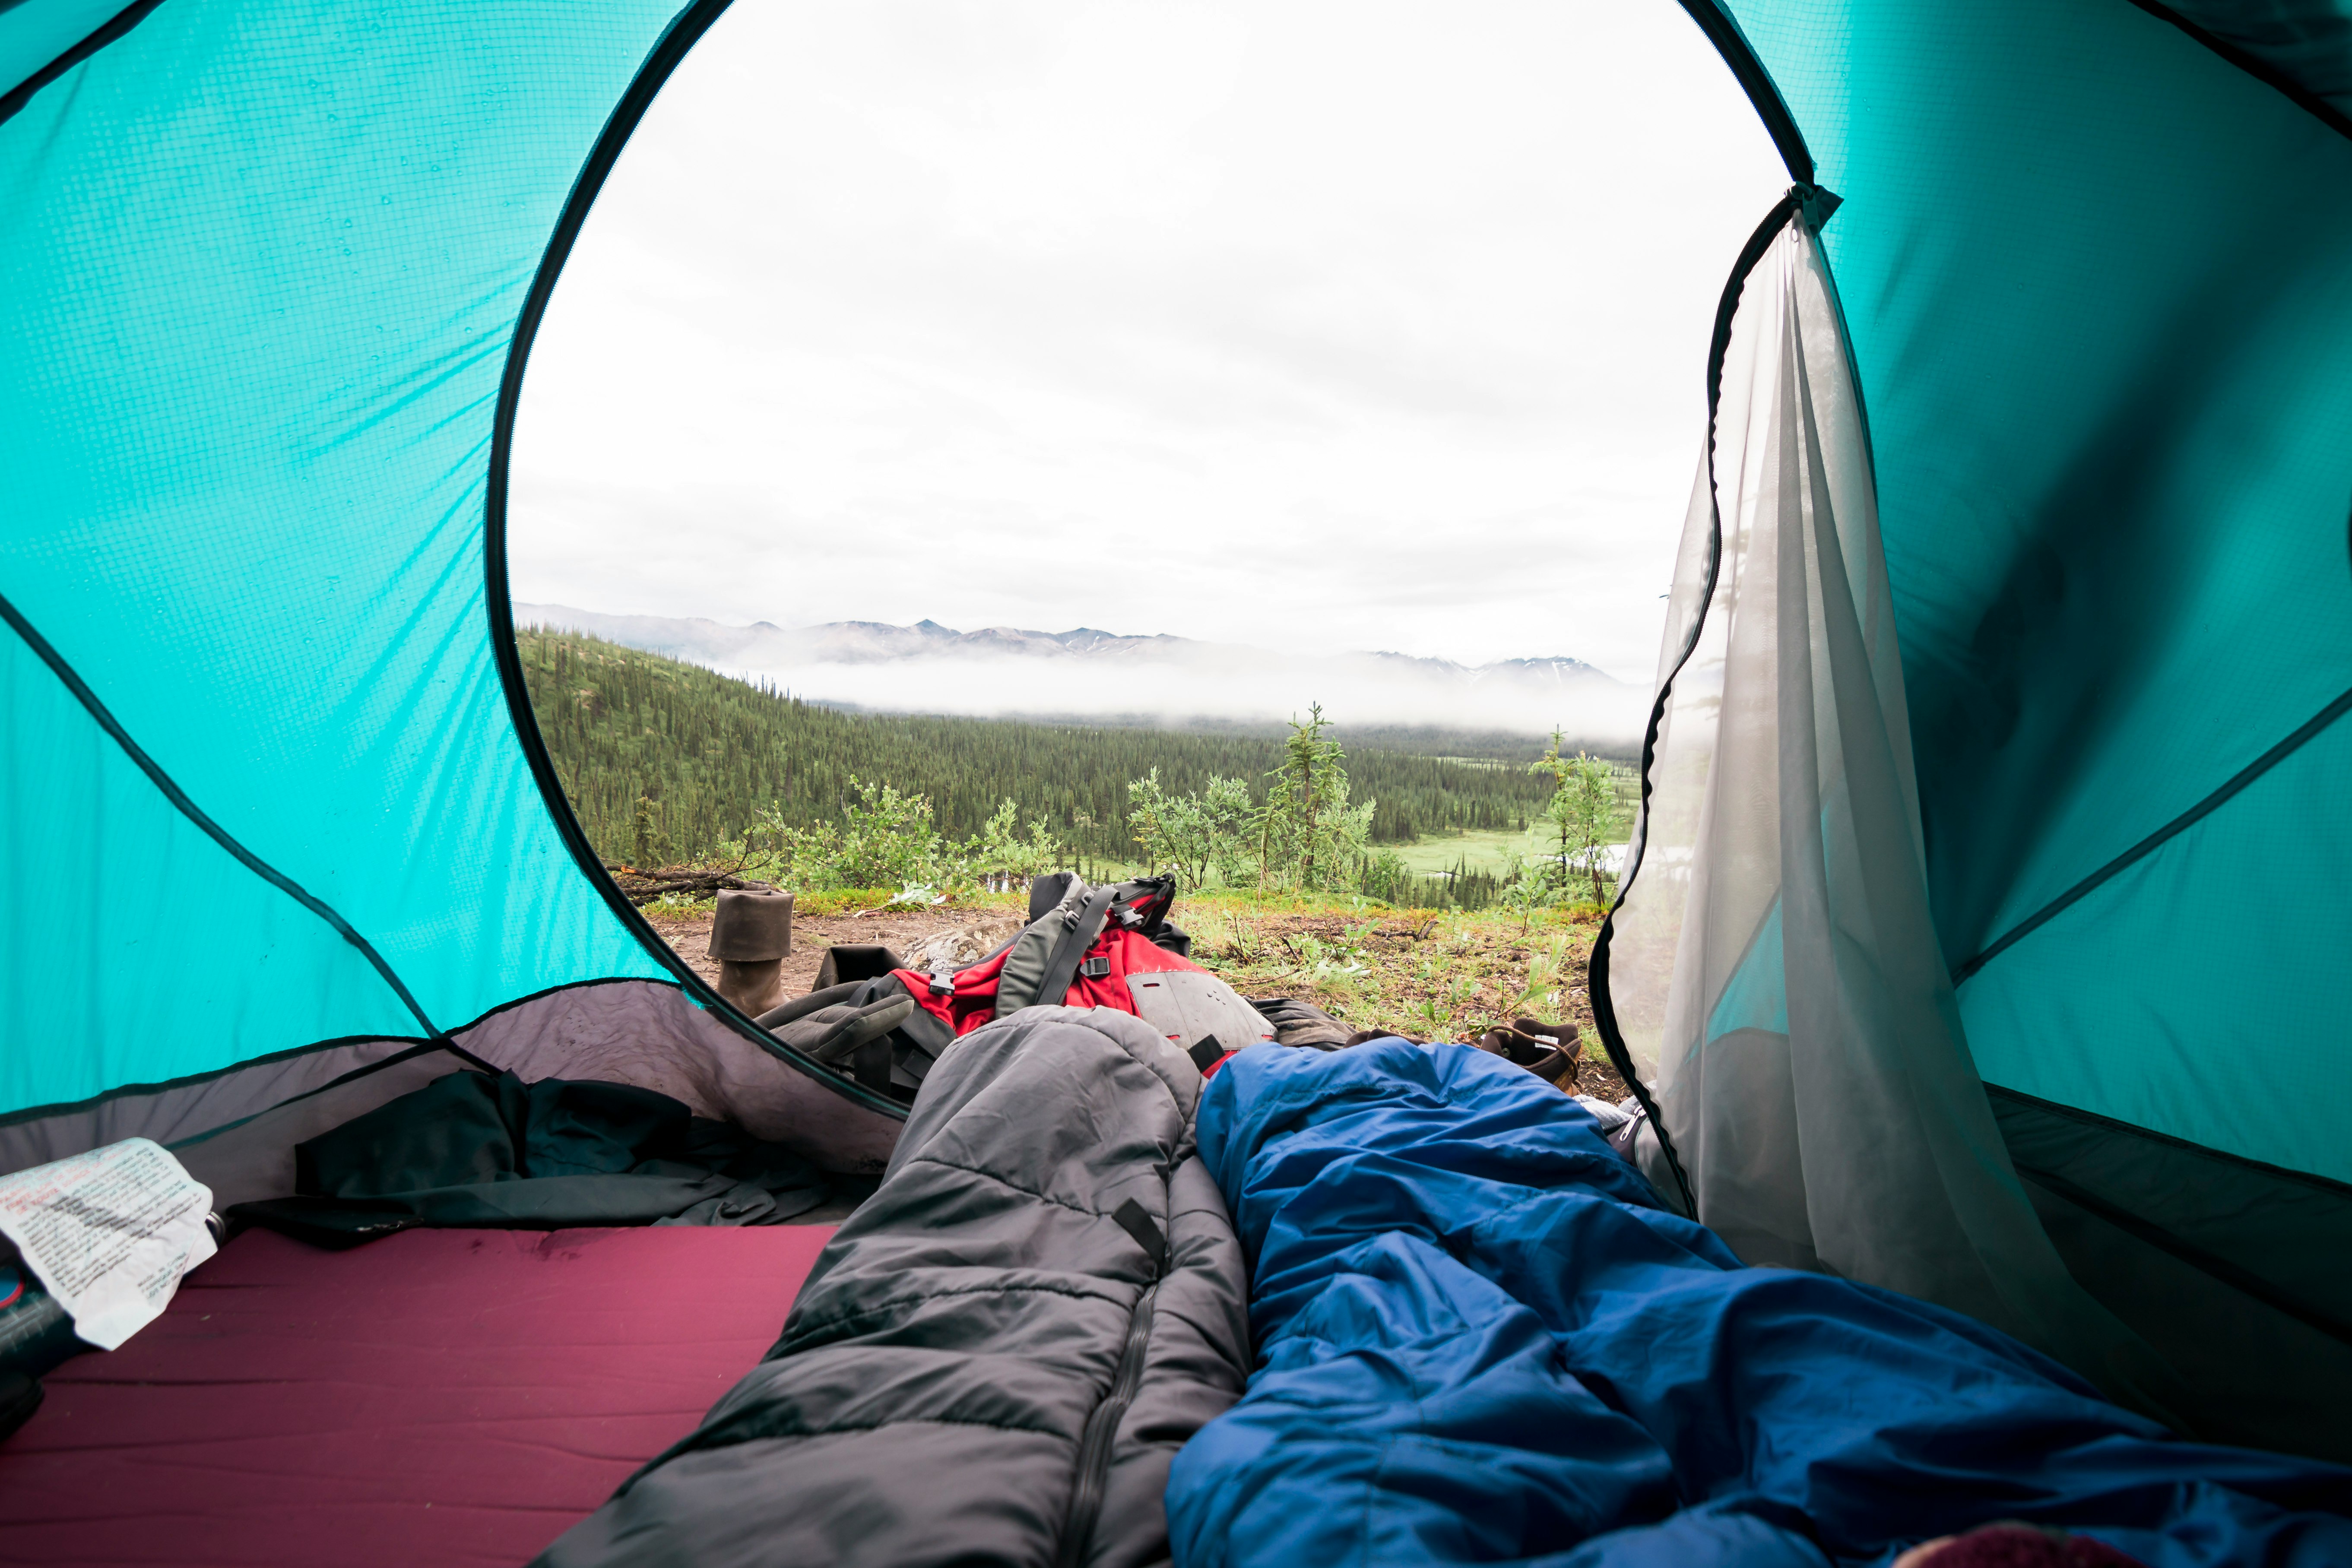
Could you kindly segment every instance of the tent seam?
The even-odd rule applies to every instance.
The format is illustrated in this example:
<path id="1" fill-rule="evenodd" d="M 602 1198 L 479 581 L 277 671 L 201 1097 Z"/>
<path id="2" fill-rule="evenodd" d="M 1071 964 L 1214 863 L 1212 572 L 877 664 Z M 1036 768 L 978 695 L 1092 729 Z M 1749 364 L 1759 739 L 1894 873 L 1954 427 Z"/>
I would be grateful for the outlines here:
<path id="1" fill-rule="evenodd" d="M 2327 1313 L 2302 1304 L 2263 1278 L 2189 1241 L 2063 1176 L 2021 1163 L 2016 1166 L 2019 1176 L 2219 1281 L 2322 1334 L 2352 1347 L 2352 1326 Z"/>
<path id="2" fill-rule="evenodd" d="M 434 1040 L 418 1040 L 376 1061 L 358 1066 L 314 1088 L 291 1096 L 245 1116 L 163 1145 L 173 1152 L 198 1145 L 273 1112 L 428 1054 L 446 1051 L 478 1062 L 467 1054 Z M 282 1054 L 290 1057 L 307 1054 L 299 1049 Z M 395 1042 L 402 1037 L 374 1037 Z M 365 1037 L 352 1044 L 363 1043 Z"/>
<path id="3" fill-rule="evenodd" d="M 187 819 L 249 870 L 314 914 L 358 950 L 435 1041 L 446 1039 L 382 954 L 335 910 L 256 855 L 205 814 L 149 754 L 142 749 L 93 690 L 4 595 L 0 595 L 0 621 L 4 619 L 158 791 Z"/>
<path id="4" fill-rule="evenodd" d="M 2352 689 L 2347 689 L 2307 721 L 2202 799 L 2056 897 L 1952 971 L 1955 989 L 1978 973 L 1993 959 L 2191 826 L 2224 805 L 2352 710 Z"/>
<path id="5" fill-rule="evenodd" d="M 414 1036 L 365 1034 L 331 1037 L 249 1058 L 221 1068 L 154 1082 L 123 1085 L 79 1100 L 45 1103 L 0 1115 L 0 1131 L 37 1121 L 92 1111 L 118 1100 L 192 1088 L 250 1068 L 331 1050 L 375 1042 L 397 1043 L 406 1047 L 398 1056 L 406 1056 L 423 1048 L 449 1048 L 448 1043 Z M 345 1078 L 369 1071 L 394 1059 L 389 1058 L 341 1076 Z M 307 1090 L 278 1103 L 289 1103 L 317 1090 Z"/>
<path id="6" fill-rule="evenodd" d="M 2066 1105 L 2000 1084 L 1986 1081 L 1984 1087 L 1989 1094 L 2103 1131 L 2120 1132 L 2247 1170 L 2259 1174 L 2307 1186 L 2328 1196 L 2352 1198 L 2352 1184 L 2255 1159 L 2074 1106 Z"/>
<path id="7" fill-rule="evenodd" d="M 68 71 L 130 32 L 159 5 L 162 0 L 138 0 L 0 97 L 0 123 L 5 123 L 23 110 L 39 91 L 50 85 Z"/>
<path id="8" fill-rule="evenodd" d="M 2255 54 L 2215 34 L 2156 0 L 2127 0 L 2128 4 L 2158 20 L 2168 24 L 2219 58 L 2275 90 L 2339 134 L 2352 139 L 2352 117 Z"/>

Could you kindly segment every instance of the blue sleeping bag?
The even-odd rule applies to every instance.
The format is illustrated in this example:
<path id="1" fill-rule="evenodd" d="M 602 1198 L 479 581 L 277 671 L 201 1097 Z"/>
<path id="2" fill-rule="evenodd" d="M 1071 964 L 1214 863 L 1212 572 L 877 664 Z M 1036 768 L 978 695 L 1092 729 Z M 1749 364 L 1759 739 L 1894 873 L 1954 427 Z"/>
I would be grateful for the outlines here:
<path id="1" fill-rule="evenodd" d="M 1195 1436 L 1177 1458 L 1166 1500 L 1179 1568 L 1521 1562 L 1566 1568 L 1883 1563 L 1917 1542 L 2008 1519 L 2079 1530 L 2158 1568 L 2227 1563 L 2352 1565 L 2352 1471 L 2290 1457 L 2189 1443 L 2108 1403 L 2062 1366 L 1970 1319 L 1891 1293 L 1817 1274 L 1743 1267 L 1710 1231 L 1664 1210 L 1644 1181 L 1602 1142 L 1588 1112 L 1528 1073 L 1474 1048 L 1384 1041 L 1334 1054 L 1256 1047 L 1229 1059 L 1205 1089 L 1196 1130 L 1253 1267 L 1252 1330 L 1261 1360 L 1242 1402 Z"/>

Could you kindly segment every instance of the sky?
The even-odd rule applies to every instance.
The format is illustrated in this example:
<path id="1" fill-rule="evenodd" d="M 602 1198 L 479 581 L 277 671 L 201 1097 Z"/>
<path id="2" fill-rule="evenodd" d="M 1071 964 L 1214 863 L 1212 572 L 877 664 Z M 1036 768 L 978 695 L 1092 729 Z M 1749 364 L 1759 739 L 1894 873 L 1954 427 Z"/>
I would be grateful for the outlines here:
<path id="1" fill-rule="evenodd" d="M 1179 635 L 1297 654 L 1370 648 L 1462 661 L 1570 656 L 1645 688 L 1704 430 L 1704 358 L 1717 299 L 1739 245 L 1788 183 L 1767 137 L 1719 58 L 1673 0 L 738 0 L 673 76 L 622 156 L 559 283 L 530 363 L 516 435 L 509 549 L 516 599 L 609 612 L 797 626 L 848 619 Z"/>

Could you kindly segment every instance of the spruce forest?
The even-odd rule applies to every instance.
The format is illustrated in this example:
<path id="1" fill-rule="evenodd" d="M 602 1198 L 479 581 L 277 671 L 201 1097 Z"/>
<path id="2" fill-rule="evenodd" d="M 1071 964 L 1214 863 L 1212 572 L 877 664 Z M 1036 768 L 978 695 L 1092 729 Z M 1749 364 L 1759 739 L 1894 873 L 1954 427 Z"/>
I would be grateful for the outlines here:
<path id="1" fill-rule="evenodd" d="M 592 845 L 609 861 L 631 859 L 644 819 L 657 859 L 696 860 L 740 837 L 771 806 L 788 824 L 833 822 L 854 797 L 853 779 L 929 797 L 940 830 L 961 837 L 979 833 L 1003 800 L 1014 800 L 1024 819 L 1043 816 L 1064 842 L 1094 860 L 1120 863 L 1135 858 L 1129 784 L 1154 771 L 1171 794 L 1199 792 L 1213 775 L 1249 781 L 1260 800 L 1286 745 L 1276 735 L 859 713 L 817 705 L 689 665 L 575 633 L 523 628 L 517 643 L 541 732 Z M 1344 743 L 1355 798 L 1374 800 L 1370 841 L 1393 845 L 1461 830 L 1522 830 L 1546 807 L 1555 783 L 1528 768 L 1542 747 L 1513 737 L 1412 736 L 1419 751 L 1375 743 L 1339 726 L 1331 734 Z"/>

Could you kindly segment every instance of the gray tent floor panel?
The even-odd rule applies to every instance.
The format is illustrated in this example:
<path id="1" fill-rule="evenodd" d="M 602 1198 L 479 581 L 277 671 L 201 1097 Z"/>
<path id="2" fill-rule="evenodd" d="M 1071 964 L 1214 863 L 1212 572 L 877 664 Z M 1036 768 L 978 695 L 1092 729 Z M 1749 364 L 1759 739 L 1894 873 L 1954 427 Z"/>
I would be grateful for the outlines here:
<path id="1" fill-rule="evenodd" d="M 326 1042 L 179 1082 L 126 1088 L 94 1100 L 31 1112 L 0 1127 L 0 1175 L 65 1158 L 126 1139 L 143 1136 L 174 1150 L 200 1178 L 216 1186 L 216 1206 L 290 1191 L 292 1146 L 466 1065 L 505 1068 L 530 1081 L 553 1078 L 626 1083 L 671 1096 L 699 1116 L 734 1123 L 759 1139 L 783 1144 L 830 1172 L 878 1176 L 898 1142 L 902 1118 L 852 1100 L 810 1066 L 789 1062 L 691 1003 L 675 984 L 629 978 L 565 987 L 509 1005 L 452 1036 L 455 1050 L 414 1038 L 386 1037 Z"/>

